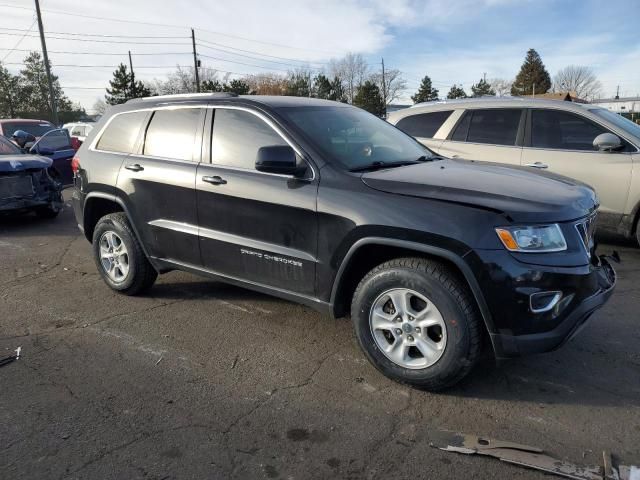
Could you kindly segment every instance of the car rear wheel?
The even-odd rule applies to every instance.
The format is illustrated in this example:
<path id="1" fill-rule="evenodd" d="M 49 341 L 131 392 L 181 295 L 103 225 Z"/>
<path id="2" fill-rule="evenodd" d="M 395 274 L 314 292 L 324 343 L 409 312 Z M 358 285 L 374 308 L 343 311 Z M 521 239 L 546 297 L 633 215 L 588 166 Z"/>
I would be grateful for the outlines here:
<path id="1" fill-rule="evenodd" d="M 452 386 L 469 373 L 481 355 L 481 320 L 475 303 L 467 287 L 449 267 L 436 261 L 420 258 L 402 258 L 389 261 L 375 268 L 364 277 L 355 291 L 352 304 L 352 318 L 358 342 L 372 364 L 387 376 L 399 382 L 434 391 Z"/>
<path id="2" fill-rule="evenodd" d="M 154 283 L 158 274 L 148 260 L 129 223 L 125 214 L 120 212 L 107 215 L 101 218 L 94 229 L 93 240 L 93 246 L 94 258 L 99 272 L 105 282 L 114 290 L 129 295 L 136 295 L 149 289 Z"/>

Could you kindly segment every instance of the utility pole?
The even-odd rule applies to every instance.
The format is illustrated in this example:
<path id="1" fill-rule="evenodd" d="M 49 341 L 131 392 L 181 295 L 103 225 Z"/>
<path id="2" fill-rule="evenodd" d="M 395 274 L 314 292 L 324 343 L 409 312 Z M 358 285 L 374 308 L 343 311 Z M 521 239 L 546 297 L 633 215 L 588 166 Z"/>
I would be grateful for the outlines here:
<path id="1" fill-rule="evenodd" d="M 620 89 L 619 84 L 617 87 L 615 99 L 617 99 L 615 100 L 619 99 L 619 87 Z"/>
<path id="2" fill-rule="evenodd" d="M 486 72 L 483 72 L 483 80 L 485 84 L 486 82 Z"/>
<path id="3" fill-rule="evenodd" d="M 191 30 L 192 37 L 193 53 L 194 62 L 194 66 L 196 85 L 196 89 L 199 94 L 200 91 L 200 84 L 198 66 L 198 62 L 196 48 L 195 35 L 193 27 Z"/>
<path id="4" fill-rule="evenodd" d="M 387 112 L 386 90 L 386 86 L 385 71 L 384 59 L 382 58 L 381 57 L 382 73 L 382 86 L 383 106 L 384 104 L 383 110 L 384 118 L 386 118 Z"/>
<path id="5" fill-rule="evenodd" d="M 533 93 L 532 91 L 533 95 L 531 96 L 535 97 L 535 81 L 533 84 Z"/>
<path id="6" fill-rule="evenodd" d="M 53 123 L 58 127 L 58 115 L 55 96 L 54 93 L 52 77 L 50 67 L 47 50 L 41 13 L 40 9 L 39 0 L 35 0 L 35 3 L 41 43 L 44 62 L 48 81 L 49 97 Z"/>
<path id="7" fill-rule="evenodd" d="M 130 68 L 131 76 L 131 86 L 132 98 L 137 98 L 136 95 L 136 87 L 134 73 L 133 69 L 131 52 L 130 51 L 128 52 Z"/>

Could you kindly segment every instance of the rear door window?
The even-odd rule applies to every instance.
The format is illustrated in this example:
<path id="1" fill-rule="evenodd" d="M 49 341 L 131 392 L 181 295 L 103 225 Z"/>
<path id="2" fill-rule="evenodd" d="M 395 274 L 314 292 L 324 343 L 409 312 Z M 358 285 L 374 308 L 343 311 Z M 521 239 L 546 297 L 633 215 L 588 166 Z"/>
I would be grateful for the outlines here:
<path id="1" fill-rule="evenodd" d="M 172 110 L 159 110 L 154 113 L 146 132 L 143 154 L 152 156 L 189 161 L 200 161 L 200 145 L 196 146 L 196 140 L 202 127 L 202 108 L 181 108 Z"/>
<path id="2" fill-rule="evenodd" d="M 400 119 L 396 125 L 397 127 L 409 135 L 416 137 L 432 138 L 452 113 L 452 109 L 447 111 L 441 111 L 411 115 Z"/>
<path id="3" fill-rule="evenodd" d="M 480 109 L 472 111 L 466 142 L 475 143 L 510 146 L 514 146 L 516 143 L 522 109 Z"/>
<path id="4" fill-rule="evenodd" d="M 537 148 L 568 150 L 577 150 L 594 151 L 593 141 L 599 135 L 608 131 L 587 119 L 573 113 L 550 109 L 548 110 L 531 110 L 531 146 Z"/>
<path id="5" fill-rule="evenodd" d="M 99 140 L 96 148 L 99 150 L 121 153 L 133 153 L 136 145 L 136 141 L 143 123 L 149 112 L 137 112 L 125 113 L 115 116 L 108 125 Z"/>

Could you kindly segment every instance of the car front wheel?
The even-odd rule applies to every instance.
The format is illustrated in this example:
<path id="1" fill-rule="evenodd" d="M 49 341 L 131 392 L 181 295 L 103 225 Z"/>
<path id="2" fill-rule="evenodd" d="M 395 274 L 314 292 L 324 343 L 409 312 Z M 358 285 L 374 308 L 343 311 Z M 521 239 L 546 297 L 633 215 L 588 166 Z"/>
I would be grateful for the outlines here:
<path id="1" fill-rule="evenodd" d="M 481 321 L 473 298 L 468 289 L 450 268 L 436 261 L 420 258 L 400 258 L 383 263 L 367 274 L 357 287 L 352 304 L 352 318 L 358 342 L 372 364 L 387 376 L 399 382 L 434 391 L 450 387 L 468 374 L 481 355 Z"/>
<path id="2" fill-rule="evenodd" d="M 129 295 L 136 295 L 149 289 L 154 283 L 158 274 L 148 260 L 130 225 L 126 215 L 120 212 L 107 215 L 101 218 L 94 229 L 93 238 L 93 248 L 94 258 L 99 272 L 106 284 L 114 290 Z"/>

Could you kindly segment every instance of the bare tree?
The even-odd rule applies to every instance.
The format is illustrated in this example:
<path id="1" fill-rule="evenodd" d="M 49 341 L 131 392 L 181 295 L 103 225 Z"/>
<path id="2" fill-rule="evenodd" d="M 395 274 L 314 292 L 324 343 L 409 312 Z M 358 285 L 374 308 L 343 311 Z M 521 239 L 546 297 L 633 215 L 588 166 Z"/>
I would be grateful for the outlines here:
<path id="1" fill-rule="evenodd" d="M 156 79 L 146 84 L 154 94 L 161 95 L 191 93 L 196 92 L 195 75 L 194 67 L 185 68 L 178 66 L 175 71 L 167 75 L 166 79 Z M 205 67 L 199 68 L 199 76 L 201 83 L 209 81 L 213 82 L 220 80 L 219 73 L 216 69 Z M 222 76 L 222 82 L 224 83 L 228 80 L 229 74 Z"/>
<path id="2" fill-rule="evenodd" d="M 251 87 L 251 91 L 259 95 L 283 95 L 286 93 L 288 85 L 288 78 L 276 73 L 269 72 L 264 73 L 248 75 L 242 79 Z"/>
<path id="3" fill-rule="evenodd" d="M 552 87 L 554 92 L 575 92 L 578 97 L 584 99 L 591 100 L 599 96 L 602 90 L 602 85 L 591 68 L 586 66 L 570 65 L 558 71 L 554 78 Z"/>
<path id="4" fill-rule="evenodd" d="M 94 113 L 95 114 L 99 115 L 103 115 L 108 107 L 106 103 L 103 98 L 98 98 L 93 105 L 92 109 Z"/>
<path id="5" fill-rule="evenodd" d="M 338 77 L 342 81 L 345 93 L 349 103 L 352 103 L 355 96 L 359 88 L 367 79 L 369 75 L 369 67 L 364 57 L 360 54 L 349 53 L 341 59 L 332 59 L 329 64 L 329 72 L 331 77 Z"/>
<path id="6" fill-rule="evenodd" d="M 377 85 L 386 100 L 386 103 L 389 104 L 400 98 L 402 93 L 407 89 L 407 82 L 402 76 L 401 71 L 396 69 L 385 69 L 385 79 L 384 86 L 382 80 L 382 71 L 379 71 L 371 75 L 371 81 Z"/>
<path id="7" fill-rule="evenodd" d="M 513 81 L 508 80 L 499 78 L 489 79 L 488 83 L 494 91 L 497 97 L 501 97 L 509 94 L 511 90 Z"/>

